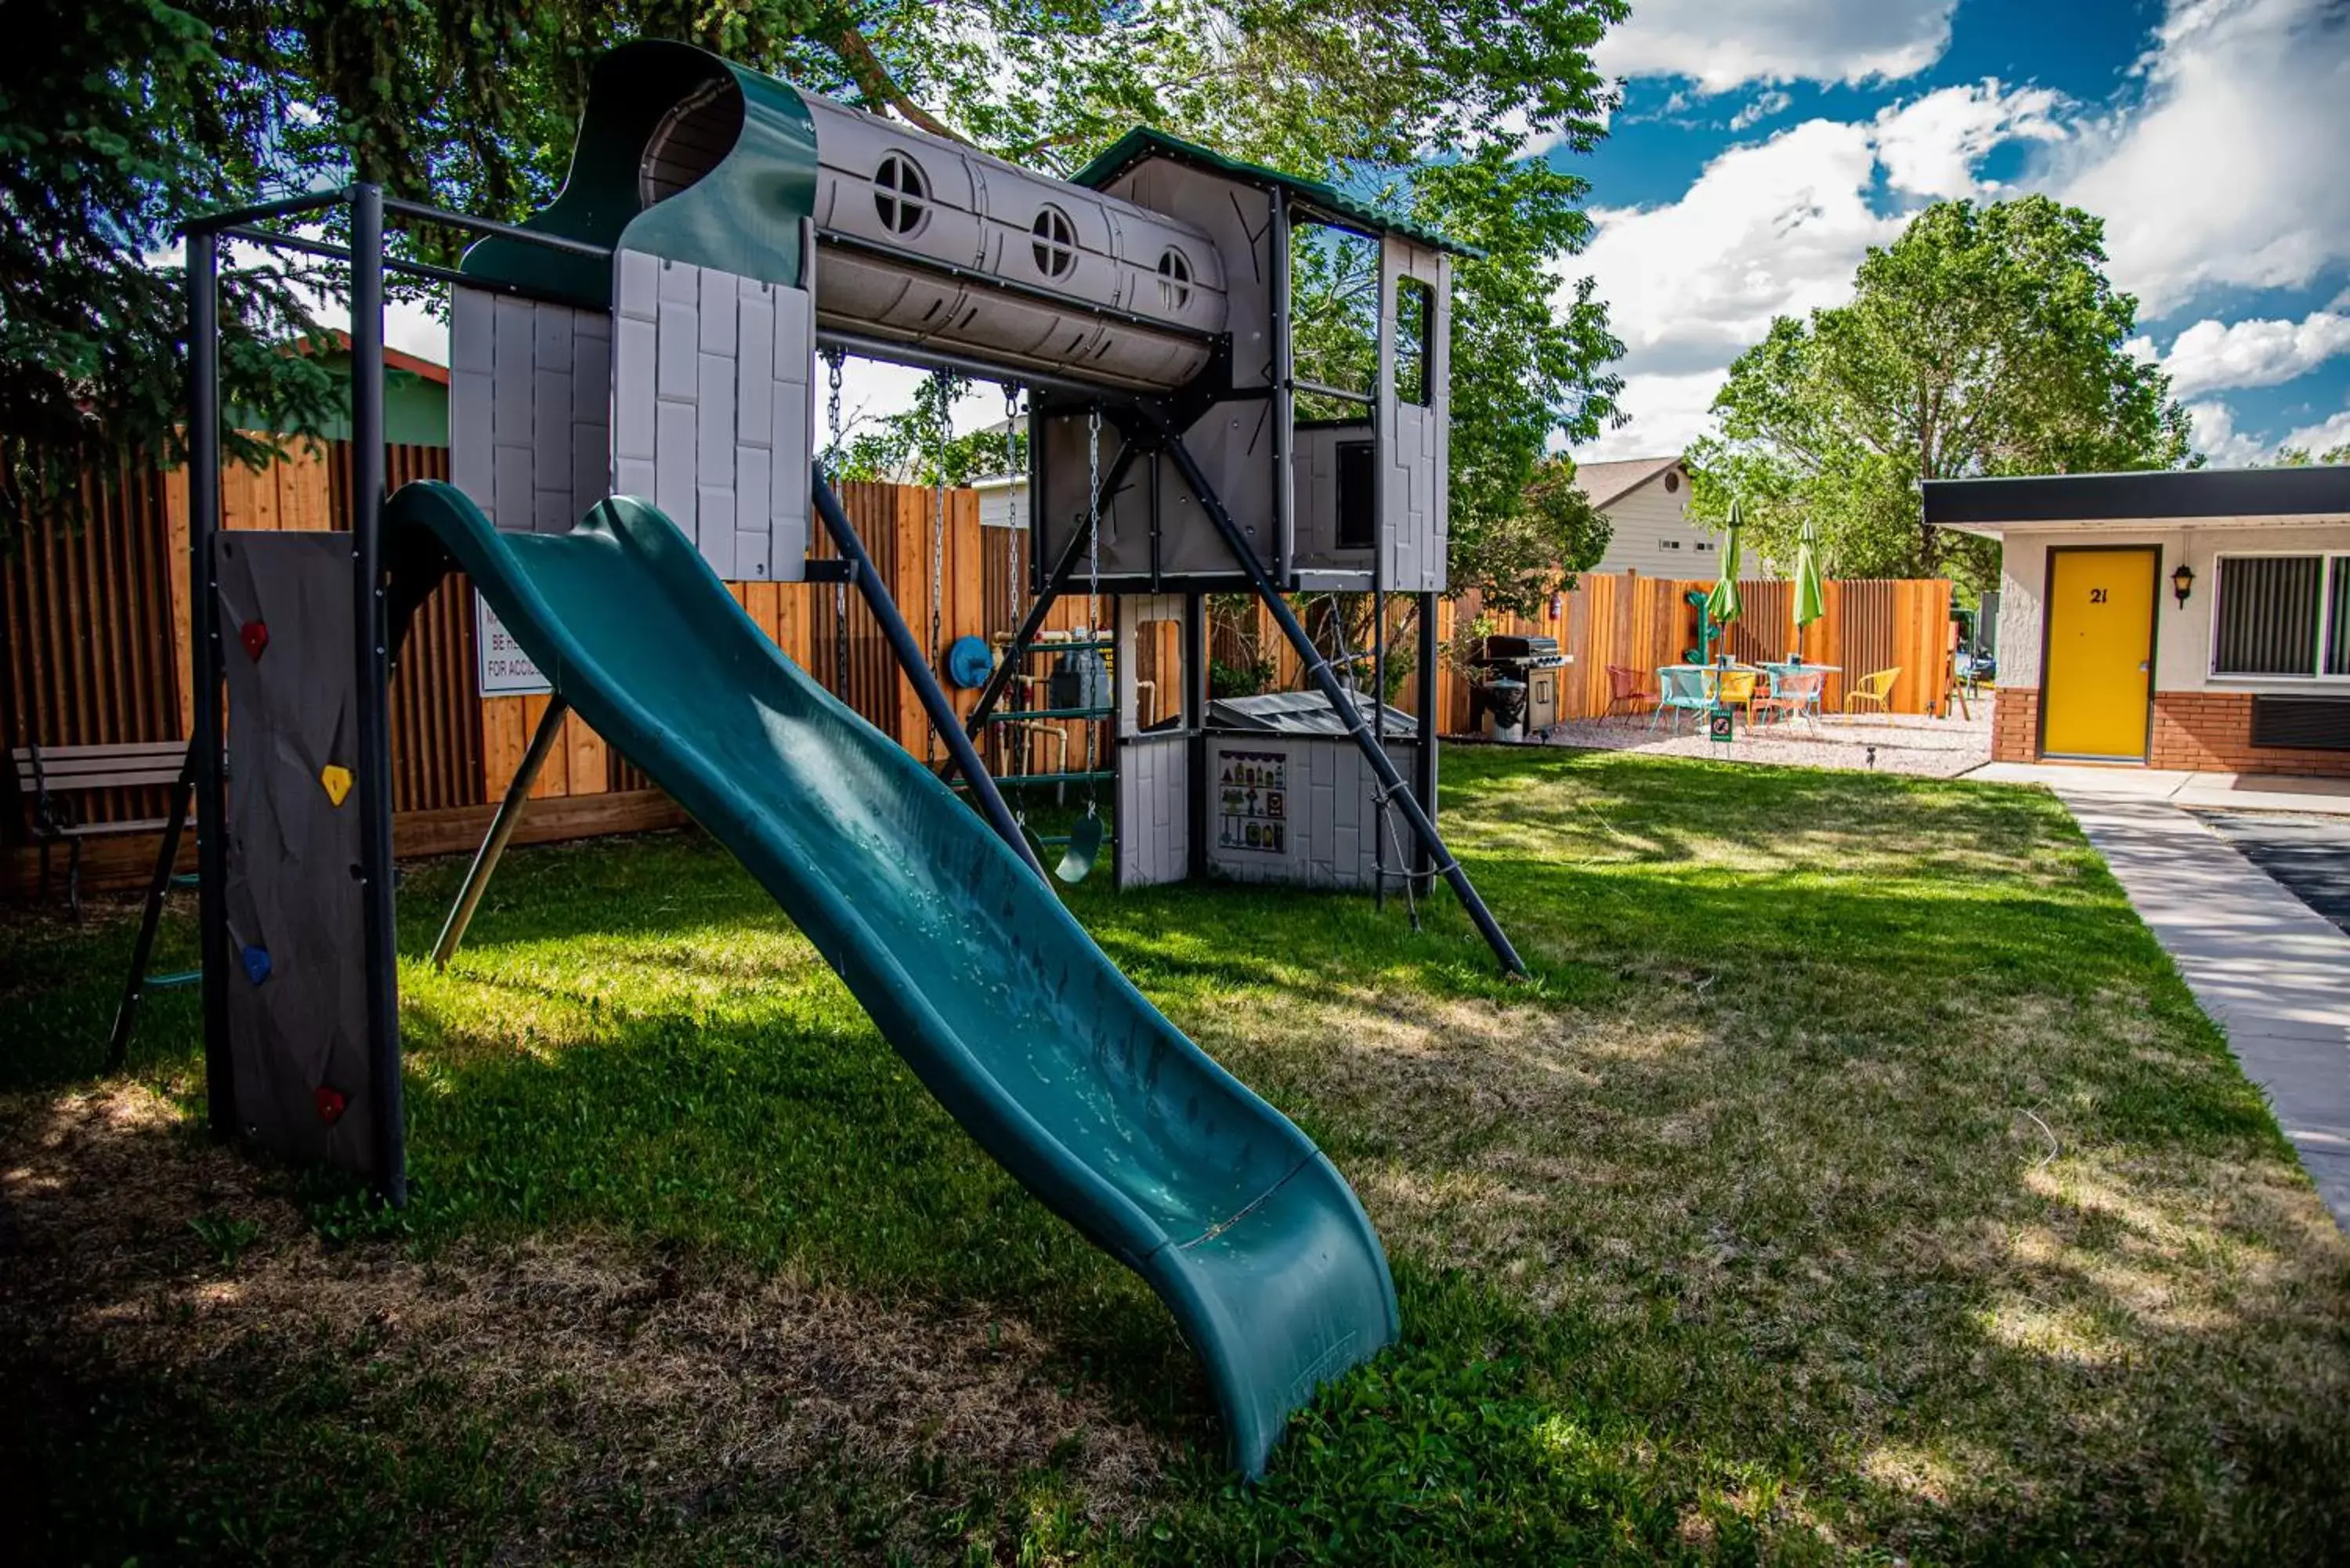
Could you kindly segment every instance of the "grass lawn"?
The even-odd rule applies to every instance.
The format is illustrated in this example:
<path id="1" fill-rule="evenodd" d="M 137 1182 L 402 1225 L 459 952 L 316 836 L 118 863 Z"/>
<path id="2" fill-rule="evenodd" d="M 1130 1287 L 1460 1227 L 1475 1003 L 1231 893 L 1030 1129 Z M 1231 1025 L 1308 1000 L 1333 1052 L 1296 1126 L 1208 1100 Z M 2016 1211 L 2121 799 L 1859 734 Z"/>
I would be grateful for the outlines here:
<path id="1" fill-rule="evenodd" d="M 919 1088 L 816 956 L 720 849 L 691 834 L 514 853 L 448 975 L 421 961 L 461 865 L 411 867 L 401 908 L 413 1205 L 385 1217 L 334 1184 L 202 1139 L 192 1000 L 154 1004 L 126 1077 L 94 1075 L 130 930 L 128 916 L 0 925 L 0 1526 L 25 1560 L 1164 1562 L 2308 1562 L 2350 1539 L 2350 1253 L 2247 1081 L 2055 803 L 1998 787 L 1593 753 L 1449 753 L 1443 808 L 1454 845 L 1536 972 L 1509 986 L 1449 900 L 1420 934 L 1365 899 L 1212 886 L 1073 896 L 1079 918 L 1171 1018 L 1316 1137 L 1360 1191 L 1395 1263 L 1407 1337 L 1301 1416 L 1260 1488 L 1230 1484 L 1204 1386 L 1156 1300 L 1000 1175 Z M 182 915 L 163 962 L 192 946 Z"/>

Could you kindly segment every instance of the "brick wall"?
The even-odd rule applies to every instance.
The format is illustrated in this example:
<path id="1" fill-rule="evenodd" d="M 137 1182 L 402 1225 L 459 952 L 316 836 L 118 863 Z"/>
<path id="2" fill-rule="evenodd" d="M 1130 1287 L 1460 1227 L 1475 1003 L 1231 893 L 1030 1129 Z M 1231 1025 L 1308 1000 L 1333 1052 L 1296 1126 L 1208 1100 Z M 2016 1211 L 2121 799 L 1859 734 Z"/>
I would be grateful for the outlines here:
<path id="1" fill-rule="evenodd" d="M 2249 742 L 2253 698 L 2246 692 L 2208 691 L 2157 693 L 2150 763 L 2157 768 L 2210 772 L 2291 774 L 2350 778 L 2350 753 L 2274 748 L 2253 748 Z"/>
<path id="2" fill-rule="evenodd" d="M 2159 769 L 2199 772 L 2257 773 L 2350 777 L 2350 753 L 2253 747 L 2249 743 L 2252 699 L 2249 692 L 2205 691 L 2157 692 L 2149 765 Z M 2038 760 L 2038 691 L 2033 688 L 2000 687 L 1995 693 L 1991 754 L 1995 761 L 2029 763 Z"/>
<path id="3" fill-rule="evenodd" d="M 1992 720 L 1991 756 L 1994 761 L 2025 763 L 2037 761 L 2038 691 L 2030 687 L 2000 687 L 1995 690 Z"/>

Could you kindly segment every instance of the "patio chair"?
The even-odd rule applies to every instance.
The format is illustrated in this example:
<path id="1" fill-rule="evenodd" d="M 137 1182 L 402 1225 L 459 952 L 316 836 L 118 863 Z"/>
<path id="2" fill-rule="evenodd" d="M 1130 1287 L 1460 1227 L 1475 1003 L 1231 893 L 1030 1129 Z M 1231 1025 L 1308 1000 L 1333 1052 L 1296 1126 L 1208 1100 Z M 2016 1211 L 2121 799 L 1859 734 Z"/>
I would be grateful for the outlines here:
<path id="1" fill-rule="evenodd" d="M 1659 694 L 1649 728 L 1653 729 L 1669 712 L 1672 716 L 1674 732 L 1678 733 L 1681 712 L 1701 715 L 1710 708 L 1711 700 L 1705 679 L 1705 671 L 1700 669 L 1667 666 L 1659 669 Z"/>
<path id="2" fill-rule="evenodd" d="M 1718 700 L 1722 705 L 1734 710 L 1744 709 L 1747 725 L 1750 732 L 1754 727 L 1761 684 L 1759 672 L 1748 669 L 1721 671 L 1718 679 Z"/>
<path id="3" fill-rule="evenodd" d="M 1757 699 L 1754 706 L 1778 722 L 1799 718 L 1814 726 L 1824 694 L 1826 674 L 1821 670 L 1782 668 L 1773 670 L 1769 691 Z"/>
<path id="4" fill-rule="evenodd" d="M 1875 711 L 1889 717 L 1889 700 L 1892 690 L 1901 672 L 1899 667 L 1867 673 L 1848 690 L 1844 700 L 1844 711 L 1848 717 L 1857 710 Z"/>
<path id="5" fill-rule="evenodd" d="M 1603 722 L 1621 710 L 1629 717 L 1636 717 L 1640 706 L 1655 702 L 1656 699 L 1648 689 L 1641 671 L 1612 664 L 1606 667 L 1609 686 L 1608 704 L 1601 718 Z"/>

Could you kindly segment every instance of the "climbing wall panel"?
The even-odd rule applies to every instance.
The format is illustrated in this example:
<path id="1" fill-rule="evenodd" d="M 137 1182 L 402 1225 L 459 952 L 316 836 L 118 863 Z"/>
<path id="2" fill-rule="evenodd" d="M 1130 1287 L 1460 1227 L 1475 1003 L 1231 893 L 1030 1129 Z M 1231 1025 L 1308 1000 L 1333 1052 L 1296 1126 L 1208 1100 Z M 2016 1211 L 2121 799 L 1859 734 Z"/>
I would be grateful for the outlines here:
<path id="1" fill-rule="evenodd" d="M 375 1147 L 368 1083 L 358 799 L 354 785 L 356 719 L 349 535 L 230 532 L 215 537 L 228 696 L 226 880 L 229 1033 L 239 1119 L 249 1137 L 286 1156 L 371 1174 Z"/>

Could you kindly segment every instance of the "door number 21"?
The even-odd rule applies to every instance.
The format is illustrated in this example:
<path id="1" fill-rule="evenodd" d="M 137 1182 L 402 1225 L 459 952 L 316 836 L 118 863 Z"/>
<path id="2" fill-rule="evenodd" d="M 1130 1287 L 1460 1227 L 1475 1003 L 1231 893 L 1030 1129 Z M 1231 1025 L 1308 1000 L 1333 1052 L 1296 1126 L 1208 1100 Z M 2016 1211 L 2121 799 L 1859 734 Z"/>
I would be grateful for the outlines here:
<path id="1" fill-rule="evenodd" d="M 2092 587 L 2090 591 L 2089 601 L 2094 604 L 2103 604 L 2108 602 L 2107 589 L 2101 587 Z"/>

